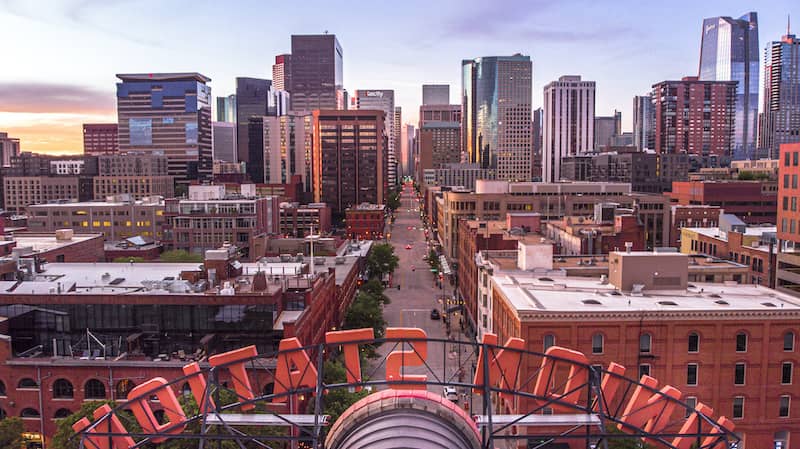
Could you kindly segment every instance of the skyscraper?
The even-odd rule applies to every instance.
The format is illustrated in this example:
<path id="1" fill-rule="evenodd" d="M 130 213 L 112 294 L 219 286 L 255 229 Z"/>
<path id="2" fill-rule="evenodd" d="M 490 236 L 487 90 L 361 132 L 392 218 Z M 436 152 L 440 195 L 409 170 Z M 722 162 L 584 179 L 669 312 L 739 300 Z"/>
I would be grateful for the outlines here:
<path id="1" fill-rule="evenodd" d="M 491 56 L 462 61 L 462 149 L 467 155 L 467 162 L 478 163 L 481 168 L 491 168 L 496 170 L 498 179 L 513 181 L 529 181 L 531 174 L 531 113 L 532 65 L 530 57 L 516 54 L 512 56 Z"/>
<path id="2" fill-rule="evenodd" d="M 245 162 L 248 174 L 254 182 L 263 182 L 256 179 L 263 178 L 263 154 L 258 151 L 251 154 L 251 150 L 256 147 L 251 146 L 249 142 L 249 122 L 251 117 L 259 117 L 275 115 L 274 103 L 272 103 L 272 85 L 271 80 L 241 77 L 236 79 L 236 86 L 237 116 L 236 120 L 237 128 L 237 152 L 238 162 Z"/>
<path id="3" fill-rule="evenodd" d="M 390 167 L 390 172 L 394 170 L 395 176 L 395 184 L 392 184 L 390 179 L 390 187 L 400 184 L 402 176 L 401 157 L 402 133 L 402 110 L 400 106 L 396 106 L 394 109 L 394 116 L 392 134 L 392 139 L 394 142 L 394 168 Z"/>
<path id="4" fill-rule="evenodd" d="M 0 163 L 3 167 L 7 167 L 11 165 L 11 159 L 19 155 L 20 153 L 20 139 L 8 137 L 8 133 L 4 132 L 0 132 Z"/>
<path id="5" fill-rule="evenodd" d="M 422 85 L 422 105 L 441 105 L 450 104 L 450 94 L 449 90 L 450 86 L 446 84 L 442 85 L 438 84 Z"/>
<path id="6" fill-rule="evenodd" d="M 312 134 L 312 122 L 310 114 L 300 115 L 291 114 L 282 116 L 254 116 L 249 119 L 250 148 L 252 171 L 248 165 L 248 172 L 253 182 L 271 184 L 287 184 L 294 175 L 301 175 L 304 191 L 310 192 L 311 182 Z"/>
<path id="7" fill-rule="evenodd" d="M 765 63 L 764 72 L 765 76 L 763 102 L 763 114 L 760 125 L 759 147 L 768 151 L 770 158 L 775 159 L 779 156 L 780 144 L 800 142 L 800 39 L 788 33 L 779 41 L 771 42 L 765 50 Z"/>
<path id="8" fill-rule="evenodd" d="M 355 110 L 379 110 L 384 112 L 385 122 L 384 129 L 388 140 L 386 149 L 387 155 L 387 164 L 388 168 L 387 179 L 389 186 L 394 186 L 397 182 L 397 173 L 396 169 L 397 155 L 397 141 L 395 138 L 395 128 L 399 129 L 399 124 L 395 122 L 395 115 L 394 90 L 355 90 L 355 96 L 351 99 Z"/>
<path id="9" fill-rule="evenodd" d="M 105 124 L 83 124 L 83 137 L 84 155 L 114 154 L 119 152 L 118 124 L 114 123 L 107 123 Z"/>
<path id="10" fill-rule="evenodd" d="M 595 136 L 594 124 L 595 112 L 595 81 L 582 81 L 580 76 L 563 76 L 544 87 L 543 138 L 543 170 L 542 177 L 544 182 L 558 182 L 561 178 L 561 159 L 565 157 L 594 150 Z"/>
<path id="11" fill-rule="evenodd" d="M 736 88 L 737 81 L 699 81 L 697 77 L 685 77 L 679 81 L 664 81 L 653 86 L 652 96 L 654 100 L 655 122 L 655 144 L 653 148 L 657 153 L 685 153 L 705 156 L 716 155 L 729 160 L 732 155 Z"/>
<path id="12" fill-rule="evenodd" d="M 635 147 L 640 151 L 654 148 L 654 121 L 655 119 L 652 98 L 649 94 L 644 96 L 635 96 L 633 100 L 633 141 Z"/>
<path id="13" fill-rule="evenodd" d="M 419 139 L 418 143 L 419 151 L 419 159 L 416 167 L 418 179 L 422 181 L 425 169 L 441 169 L 443 165 L 461 162 L 462 155 L 461 142 L 461 124 L 462 120 L 461 107 L 457 105 L 424 105 L 420 106 Z"/>
<path id="14" fill-rule="evenodd" d="M 275 63 L 272 67 L 273 85 L 276 90 L 284 90 L 290 92 L 292 91 L 292 82 L 291 73 L 292 67 L 291 62 L 292 54 L 283 54 L 275 56 Z"/>
<path id="15" fill-rule="evenodd" d="M 236 123 L 222 122 L 212 122 L 213 138 L 213 161 L 237 162 L 236 129 Z"/>
<path id="16" fill-rule="evenodd" d="M 343 85 L 343 54 L 341 46 L 333 33 L 321 35 L 291 35 L 291 42 L 292 51 L 290 69 L 291 85 L 286 86 L 291 95 L 291 106 L 293 111 L 302 112 L 308 112 L 319 109 L 345 109 Z"/>
<path id="17" fill-rule="evenodd" d="M 365 202 L 376 204 L 384 204 L 387 186 L 386 174 L 387 168 L 384 147 L 386 136 L 383 129 L 385 121 L 383 111 L 367 110 L 360 111 L 318 110 L 313 112 L 313 201 L 327 203 L 335 213 L 342 214 L 349 207 Z"/>
<path id="18" fill-rule="evenodd" d="M 533 111 L 533 115 L 531 124 L 532 128 L 531 134 L 532 140 L 532 181 L 541 181 L 542 177 L 542 137 L 543 115 L 543 108 L 538 108 Z"/>
<path id="19" fill-rule="evenodd" d="M 219 122 L 236 123 L 237 116 L 236 113 L 236 95 L 234 94 L 225 97 L 216 97 L 216 121 Z"/>
<path id="20" fill-rule="evenodd" d="M 594 150 L 599 152 L 603 146 L 604 147 L 611 145 L 615 137 L 621 135 L 621 112 L 615 110 L 613 116 L 595 116 L 595 137 Z"/>
<path id="21" fill-rule="evenodd" d="M 758 114 L 759 64 L 758 23 L 756 12 L 750 12 L 737 19 L 729 17 L 716 17 L 705 19 L 703 23 L 699 72 L 699 81 L 738 81 L 735 102 L 735 119 L 733 153 L 733 159 L 746 159 L 755 157 Z"/>
<path id="22" fill-rule="evenodd" d="M 175 176 L 176 182 L 185 183 L 190 180 L 211 178 L 212 168 L 211 88 L 205 84 L 211 80 L 200 73 L 150 73 L 146 74 L 118 74 L 117 95 L 120 152 L 139 152 L 167 156 L 169 174 Z"/>

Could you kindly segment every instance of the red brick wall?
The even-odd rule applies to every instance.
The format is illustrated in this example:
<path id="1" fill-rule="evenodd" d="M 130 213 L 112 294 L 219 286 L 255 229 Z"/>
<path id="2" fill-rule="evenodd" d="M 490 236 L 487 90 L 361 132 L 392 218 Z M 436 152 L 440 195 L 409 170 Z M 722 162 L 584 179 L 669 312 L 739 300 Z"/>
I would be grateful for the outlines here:
<path id="1" fill-rule="evenodd" d="M 794 198 L 796 204 L 800 195 L 800 182 L 796 179 L 800 177 L 800 143 L 794 144 L 784 144 L 780 146 L 779 171 L 779 175 L 778 210 L 776 223 L 778 227 L 778 239 L 796 242 L 800 241 L 800 205 L 792 211 L 792 199 Z M 792 233 L 792 223 L 794 223 L 795 231 Z M 799 187 L 792 187 L 797 184 Z"/>

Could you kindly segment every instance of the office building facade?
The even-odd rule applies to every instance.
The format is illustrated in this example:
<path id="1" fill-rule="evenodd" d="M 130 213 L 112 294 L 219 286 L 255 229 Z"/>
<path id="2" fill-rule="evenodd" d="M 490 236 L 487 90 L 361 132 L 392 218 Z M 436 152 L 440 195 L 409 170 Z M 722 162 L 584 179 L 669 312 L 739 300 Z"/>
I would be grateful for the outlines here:
<path id="1" fill-rule="evenodd" d="M 237 129 L 235 123 L 225 122 L 212 122 L 213 144 L 213 161 L 237 162 Z"/>
<path id="2" fill-rule="evenodd" d="M 0 132 L 0 161 L 3 167 L 10 166 L 12 158 L 20 155 L 20 140 L 17 138 L 10 138 L 6 132 Z"/>
<path id="3" fill-rule="evenodd" d="M 355 111 L 323 110 L 313 112 L 313 192 L 314 202 L 326 202 L 335 214 L 343 214 L 347 208 L 364 203 L 383 204 L 388 186 L 387 175 L 387 162 L 384 156 L 387 137 L 384 127 L 385 120 L 383 111 Z"/>
<path id="4" fill-rule="evenodd" d="M 561 158 L 594 150 L 595 140 L 595 81 L 583 81 L 580 76 L 561 76 L 559 80 L 550 83 L 544 87 L 543 138 L 543 172 L 542 179 L 546 182 L 558 182 L 561 178 Z"/>
<path id="5" fill-rule="evenodd" d="M 532 64 L 530 57 L 517 54 L 512 56 L 500 56 L 484 57 L 462 61 L 462 148 L 467 156 L 466 162 L 480 164 L 481 168 L 495 169 L 499 180 L 526 181 L 530 179 L 532 154 L 531 141 Z"/>
<path id="6" fill-rule="evenodd" d="M 292 56 L 291 54 L 284 54 L 275 56 L 275 63 L 272 68 L 273 84 L 276 90 L 281 90 L 291 92 L 292 90 L 292 81 L 291 74 L 292 68 L 291 64 Z"/>
<path id="7" fill-rule="evenodd" d="M 768 151 L 770 158 L 777 158 L 782 144 L 800 142 L 800 40 L 794 34 L 787 34 L 779 41 L 771 42 L 765 50 L 764 83 L 764 89 L 762 115 L 760 125 L 759 147 Z"/>
<path id="8" fill-rule="evenodd" d="M 758 116 L 759 60 L 758 21 L 756 12 L 750 12 L 736 19 L 729 17 L 715 17 L 704 19 L 699 68 L 699 81 L 736 81 L 734 134 L 732 154 L 734 159 L 751 159 L 755 156 Z"/>
<path id="9" fill-rule="evenodd" d="M 595 138 L 594 151 L 601 151 L 601 148 L 611 146 L 617 137 L 621 135 L 621 112 L 615 110 L 613 116 L 595 116 Z"/>
<path id="10" fill-rule="evenodd" d="M 427 84 L 422 86 L 422 105 L 445 105 L 450 104 L 450 86 L 446 84 Z"/>
<path id="11" fill-rule="evenodd" d="M 119 148 L 118 125 L 113 123 L 111 124 L 83 124 L 83 146 L 85 155 L 93 155 L 114 154 L 119 152 Z"/>
<path id="12" fill-rule="evenodd" d="M 236 123 L 236 94 L 232 94 L 226 97 L 216 97 L 216 122 Z"/>
<path id="13" fill-rule="evenodd" d="M 296 112 L 310 112 L 314 110 L 329 109 L 346 109 L 343 85 L 343 55 L 342 48 L 334 34 L 324 34 L 322 35 L 291 35 L 291 42 L 292 49 L 290 69 L 291 85 L 288 87 L 284 77 L 285 86 L 291 95 L 291 109 Z"/>
<path id="14" fill-rule="evenodd" d="M 655 117 L 652 98 L 649 94 L 644 96 L 635 96 L 633 100 L 633 145 L 640 151 L 654 148 L 654 123 Z"/>
<path id="15" fill-rule="evenodd" d="M 312 117 L 308 114 L 302 115 L 293 114 L 285 116 L 250 117 L 250 141 L 251 165 L 247 168 L 253 182 L 268 184 L 288 184 L 294 175 L 300 175 L 304 192 L 311 192 L 312 122 Z"/>
<path id="16" fill-rule="evenodd" d="M 117 95 L 120 151 L 125 153 L 136 152 L 167 156 L 169 163 L 169 172 L 181 183 L 187 183 L 191 180 L 210 180 L 212 167 L 211 90 L 207 83 L 210 79 L 198 73 L 157 73 L 153 74 L 118 74 Z"/>
<path id="17" fill-rule="evenodd" d="M 394 90 L 356 90 L 351 102 L 355 109 L 360 110 L 379 110 L 384 112 L 385 120 L 385 124 L 384 128 L 388 139 L 387 152 L 387 168 L 388 166 L 387 179 L 390 187 L 397 184 L 397 172 L 396 168 L 397 160 L 397 149 L 396 128 L 399 129 L 400 123 L 396 121 L 395 111 L 394 94 Z"/>
<path id="18" fill-rule="evenodd" d="M 251 154 L 251 146 L 249 140 L 249 122 L 252 117 L 275 115 L 274 106 L 270 104 L 272 93 L 272 85 L 271 80 L 240 77 L 236 79 L 237 113 L 236 125 L 237 129 L 237 157 L 239 162 L 245 162 L 248 173 L 255 182 L 258 177 L 259 167 L 264 164 L 259 154 Z"/>
<path id="19" fill-rule="evenodd" d="M 664 81 L 653 86 L 652 98 L 654 99 L 655 125 L 655 144 L 653 149 L 659 153 L 686 153 L 706 156 L 712 155 L 731 160 L 734 136 L 736 81 L 701 81 L 696 77 L 685 77 L 679 81 Z"/>

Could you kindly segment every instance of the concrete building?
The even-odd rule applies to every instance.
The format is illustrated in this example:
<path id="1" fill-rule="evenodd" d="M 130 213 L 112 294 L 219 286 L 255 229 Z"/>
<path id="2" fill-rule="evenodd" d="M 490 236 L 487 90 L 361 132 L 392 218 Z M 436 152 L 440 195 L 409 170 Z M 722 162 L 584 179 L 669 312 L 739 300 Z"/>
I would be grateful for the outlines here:
<path id="1" fill-rule="evenodd" d="M 530 57 L 519 54 L 511 56 L 491 56 L 462 61 L 462 150 L 466 156 L 465 162 L 479 164 L 481 168 L 495 169 L 498 179 L 512 181 L 529 181 L 531 174 L 532 151 L 531 144 L 532 63 Z"/>
<path id="2" fill-rule="evenodd" d="M 292 80 L 291 76 L 292 70 L 291 64 L 292 56 L 291 54 L 282 54 L 275 57 L 275 62 L 272 67 L 273 84 L 276 90 L 286 91 L 291 92 Z"/>
<path id="3" fill-rule="evenodd" d="M 4 132 L 0 132 L 0 161 L 3 167 L 10 166 L 12 158 L 20 155 L 20 139 L 8 137 L 8 133 Z"/>
<path id="4" fill-rule="evenodd" d="M 167 156 L 169 163 L 169 173 L 180 183 L 186 183 L 190 180 L 211 180 L 212 165 L 211 90 L 207 84 L 211 79 L 197 73 L 151 73 L 147 74 L 117 74 L 121 82 L 117 84 L 117 106 L 119 129 L 119 150 L 125 153 L 136 152 Z"/>
<path id="5" fill-rule="evenodd" d="M 302 205 L 298 203 L 284 203 L 280 203 L 279 231 L 281 235 L 286 236 L 303 238 L 310 235 L 322 235 L 330 233 L 332 228 L 332 223 L 331 208 L 323 203 L 311 203 L 306 205 Z"/>
<path id="6" fill-rule="evenodd" d="M 236 81 L 237 111 L 236 121 L 237 135 L 236 139 L 237 145 L 237 161 L 246 163 L 247 172 L 253 182 L 264 182 L 259 180 L 263 177 L 263 168 L 264 164 L 263 153 L 259 147 L 250 145 L 250 119 L 276 115 L 275 106 L 272 100 L 272 84 L 270 80 L 263 79 L 239 77 Z"/>
<path id="7" fill-rule="evenodd" d="M 140 236 L 157 240 L 163 239 L 162 230 L 165 223 L 163 198 L 153 197 L 135 201 L 97 201 L 61 203 L 44 203 L 28 206 L 28 228 L 30 232 L 47 233 L 66 228 L 71 228 L 77 233 L 102 233 L 107 240 L 115 241 L 131 237 Z"/>
<path id="8" fill-rule="evenodd" d="M 85 155 L 91 155 L 114 154 L 119 152 L 119 137 L 118 126 L 115 122 L 110 124 L 83 124 L 83 149 Z"/>
<path id="9" fill-rule="evenodd" d="M 220 161 L 237 163 L 237 131 L 235 123 L 225 122 L 212 122 L 213 144 L 213 157 L 214 161 Z"/>
<path id="10" fill-rule="evenodd" d="M 404 141 L 407 159 L 406 171 L 406 175 L 413 176 L 417 175 L 418 156 L 417 139 L 417 132 L 415 129 L 414 125 L 407 124 L 405 127 L 405 137 Z"/>
<path id="11" fill-rule="evenodd" d="M 344 97 L 343 78 L 343 54 L 342 47 L 334 34 L 325 34 L 321 35 L 291 35 L 291 45 L 290 82 L 284 74 L 284 89 L 291 93 L 291 110 L 296 112 L 309 113 L 315 110 L 342 110 L 348 108 Z M 286 66 L 283 72 L 287 73 Z"/>
<path id="12" fill-rule="evenodd" d="M 748 226 L 734 216 L 721 214 L 718 227 L 695 228 L 687 227 L 682 228 L 681 235 L 680 252 L 686 254 L 698 254 L 713 259 L 720 259 L 729 260 L 747 266 L 749 270 L 745 277 L 737 280 L 741 283 L 755 284 L 773 288 L 776 268 L 776 256 L 777 252 L 776 241 L 777 227 L 772 225 L 764 226 Z"/>
<path id="13" fill-rule="evenodd" d="M 655 119 L 655 112 L 651 95 L 644 96 L 635 96 L 633 100 L 633 145 L 640 151 L 647 149 L 654 149 L 655 141 L 654 133 L 655 129 L 654 123 Z"/>
<path id="14" fill-rule="evenodd" d="M 424 170 L 423 179 L 425 186 L 458 186 L 463 187 L 469 190 L 474 190 L 476 181 L 480 179 L 488 180 L 492 180 L 496 179 L 496 174 L 494 170 L 490 169 L 482 169 L 476 164 L 469 164 L 454 163 L 450 164 L 442 164 L 438 169 L 428 169 Z"/>
<path id="15" fill-rule="evenodd" d="M 531 133 L 532 141 L 533 162 L 532 163 L 532 181 L 542 181 L 543 147 L 543 108 L 538 108 L 533 111 L 533 117 L 531 125 L 532 129 Z"/>
<path id="16" fill-rule="evenodd" d="M 402 137 L 402 109 L 399 105 L 394 108 L 394 125 L 390 139 L 394 141 L 395 155 L 394 168 L 396 183 L 390 186 L 394 188 L 401 183 L 403 174 L 402 171 L 401 159 Z M 391 166 L 390 171 L 391 173 Z"/>
<path id="17" fill-rule="evenodd" d="M 773 41 L 766 47 L 764 55 L 764 92 L 762 96 L 763 105 L 759 131 L 759 148 L 766 150 L 769 158 L 777 158 L 782 144 L 800 142 L 800 40 L 787 29 L 787 34 L 779 41 Z"/>
<path id="18" fill-rule="evenodd" d="M 543 136 L 543 182 L 558 182 L 561 178 L 561 162 L 562 158 L 594 150 L 595 138 L 595 81 L 583 81 L 580 76 L 562 76 L 556 81 L 547 84 L 544 89 Z"/>
<path id="19" fill-rule="evenodd" d="M 422 84 L 422 105 L 445 105 L 450 104 L 450 86 L 447 84 Z"/>
<path id="20" fill-rule="evenodd" d="M 29 206 L 56 201 L 78 201 L 81 195 L 80 180 L 78 176 L 58 176 L 3 176 L 3 192 L 5 209 L 12 212 L 21 213 L 25 212 Z"/>
<path id="21" fill-rule="evenodd" d="M 216 97 L 216 122 L 223 123 L 236 123 L 237 116 L 236 109 L 237 102 L 235 93 L 225 97 Z"/>
<path id="22" fill-rule="evenodd" d="M 384 236 L 384 230 L 386 223 L 386 209 L 384 204 L 375 204 L 363 203 L 358 205 L 350 207 L 345 211 L 345 216 L 347 228 L 346 234 L 347 238 L 355 240 L 381 240 Z"/>
<path id="23" fill-rule="evenodd" d="M 277 235 L 279 231 L 279 199 L 275 197 L 255 197 L 255 185 L 243 185 L 237 196 L 226 195 L 224 186 L 190 186 L 189 199 L 168 198 L 165 202 L 164 217 L 165 221 L 163 241 L 167 249 L 182 249 L 197 254 L 202 254 L 207 250 L 221 247 L 226 242 L 236 246 L 245 260 L 255 261 L 266 254 L 266 240 L 268 235 Z"/>
<path id="24" fill-rule="evenodd" d="M 715 17 L 704 19 L 701 46 L 699 70 L 699 81 L 736 81 L 733 148 L 733 159 L 756 159 L 756 138 L 758 117 L 759 59 L 758 22 L 756 12 L 749 12 L 736 19 L 729 17 Z"/>
<path id="25" fill-rule="evenodd" d="M 393 90 L 356 90 L 354 95 L 351 99 L 351 109 L 360 110 L 379 110 L 384 112 L 385 121 L 384 128 L 387 139 L 386 155 L 387 159 L 387 178 L 388 184 L 391 188 L 396 185 L 398 179 L 396 166 L 398 158 L 396 153 L 400 150 L 397 145 L 398 141 L 396 138 L 396 128 L 399 129 L 400 123 L 395 116 L 395 103 Z"/>
<path id="26" fill-rule="evenodd" d="M 291 114 L 282 116 L 265 116 L 251 117 L 249 124 L 249 140 L 251 160 L 248 170 L 252 182 L 268 184 L 288 184 L 294 175 L 300 176 L 304 192 L 311 192 L 312 122 L 312 115 Z M 261 167 L 256 167 L 257 160 L 261 160 Z"/>
<path id="27" fill-rule="evenodd" d="M 615 141 L 616 137 L 622 135 L 621 126 L 621 112 L 615 110 L 613 116 L 595 116 L 594 121 L 595 136 L 594 149 L 596 151 L 600 151 L 605 147 L 611 146 Z"/>
<path id="28" fill-rule="evenodd" d="M 685 154 L 658 154 L 651 152 L 640 152 L 636 151 L 618 152 L 614 151 L 602 153 L 590 153 L 562 158 L 561 176 L 563 180 L 576 181 L 607 182 L 615 182 L 630 183 L 633 191 L 653 193 L 661 193 L 672 190 L 673 181 L 688 181 L 689 171 L 689 157 Z"/>
<path id="29" fill-rule="evenodd" d="M 773 181 L 687 181 L 685 182 L 674 182 L 672 190 L 669 196 L 674 203 L 684 205 L 704 205 L 721 207 L 726 213 L 735 215 L 748 224 L 773 224 L 777 222 L 776 212 L 778 208 L 778 184 Z"/>
<path id="30" fill-rule="evenodd" d="M 0 240 L 0 258 L 12 257 L 17 260 L 31 258 L 48 263 L 61 263 L 100 262 L 104 261 L 104 255 L 103 234 L 76 234 L 70 229 L 62 229 L 52 233 L 17 233 L 12 236 L 6 235 L 4 240 Z"/>
<path id="31" fill-rule="evenodd" d="M 615 203 L 617 208 L 632 209 L 644 226 L 646 250 L 666 246 L 669 241 L 669 199 L 662 195 L 633 193 L 629 184 L 615 183 L 510 183 L 502 181 L 478 180 L 474 192 L 453 190 L 440 192 L 440 196 L 433 199 L 436 203 L 430 214 L 437 237 L 447 257 L 455 257 L 455 249 L 458 245 L 458 221 L 462 219 L 495 220 L 502 219 L 507 213 L 528 212 L 539 212 L 543 220 L 555 220 L 565 216 L 593 216 L 596 203 Z"/>
<path id="32" fill-rule="evenodd" d="M 313 183 L 313 202 L 325 202 L 331 207 L 334 214 L 343 214 L 347 208 L 363 203 L 380 204 L 384 203 L 388 187 L 387 172 L 387 163 L 384 150 L 388 136 L 384 128 L 385 121 L 383 111 L 352 111 L 321 110 L 313 112 Z"/>
<path id="33" fill-rule="evenodd" d="M 416 166 L 417 180 L 422 180 L 426 169 L 440 169 L 444 164 L 460 163 L 462 159 L 462 120 L 461 107 L 457 105 L 422 105 L 420 109 L 419 136 L 419 157 Z M 487 170 L 495 170 L 478 164 L 474 164 Z"/>
<path id="34" fill-rule="evenodd" d="M 85 161 L 82 159 L 56 159 L 50 161 L 50 173 L 54 175 L 78 175 L 84 173 L 84 165 Z"/>
<path id="35" fill-rule="evenodd" d="M 564 276 L 544 265 L 536 271 L 524 271 L 519 267 L 496 268 L 490 273 L 483 273 L 479 281 L 489 284 L 487 302 L 493 304 L 484 329 L 497 335 L 501 343 L 512 337 L 523 338 L 529 351 L 542 351 L 553 345 L 571 348 L 585 353 L 591 364 L 606 366 L 612 362 L 628 367 L 630 377 L 653 376 L 661 385 L 673 385 L 681 391 L 685 401 L 696 404 L 699 397 L 710 407 L 728 416 L 735 424 L 737 433 L 751 447 L 787 447 L 789 430 L 797 427 L 791 399 L 800 393 L 791 373 L 797 364 L 797 321 L 800 317 L 800 304 L 789 295 L 756 285 L 735 285 L 688 282 L 687 255 L 677 253 L 615 252 L 610 255 L 608 281 Z M 497 406 L 509 413 L 519 413 L 533 406 L 527 399 L 513 403 L 501 399 Z M 538 367 L 522 365 L 518 379 L 528 379 Z M 685 412 L 680 409 L 672 419 L 679 419 Z"/>
<path id="36" fill-rule="evenodd" d="M 93 199 L 101 201 L 110 196 L 126 195 L 135 200 L 155 196 L 174 197 L 174 178 L 168 174 L 169 168 L 169 163 L 166 156 L 161 156 L 134 154 L 118 155 L 102 155 L 97 157 L 98 172 L 96 176 L 92 178 L 93 188 Z"/>
<path id="37" fill-rule="evenodd" d="M 643 224 L 639 223 L 637 217 L 628 211 L 612 212 L 610 217 L 603 217 L 603 213 L 596 213 L 594 217 L 587 218 L 571 216 L 556 220 L 547 221 L 543 223 L 542 234 L 552 241 L 554 254 L 576 256 L 584 255 L 593 256 L 606 255 L 610 252 L 624 248 L 630 243 L 632 250 L 644 250 L 646 238 Z M 615 204 L 596 204 L 595 208 L 609 208 L 616 210 Z"/>
<path id="38" fill-rule="evenodd" d="M 659 153 L 684 153 L 703 155 L 716 155 L 729 161 L 732 157 L 735 129 L 736 81 L 702 81 L 695 77 L 685 77 L 679 81 L 663 81 L 654 85 L 652 94 L 655 112 L 655 144 L 653 149 Z"/>

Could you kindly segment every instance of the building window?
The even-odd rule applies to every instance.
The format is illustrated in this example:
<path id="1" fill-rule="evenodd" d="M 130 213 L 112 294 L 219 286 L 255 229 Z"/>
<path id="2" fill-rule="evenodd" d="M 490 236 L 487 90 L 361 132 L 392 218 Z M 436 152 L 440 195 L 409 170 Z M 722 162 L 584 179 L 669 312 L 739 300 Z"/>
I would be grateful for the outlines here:
<path id="1" fill-rule="evenodd" d="M 780 397 L 779 408 L 779 417 L 789 417 L 790 413 L 790 395 L 784 395 Z"/>
<path id="2" fill-rule="evenodd" d="M 36 409 L 30 408 L 24 408 L 21 412 L 20 416 L 23 418 L 31 418 L 36 419 L 40 418 L 40 414 Z"/>
<path id="3" fill-rule="evenodd" d="M 784 334 L 783 339 L 783 350 L 786 351 L 793 351 L 794 349 L 794 333 L 791 331 L 789 331 Z"/>
<path id="4" fill-rule="evenodd" d="M 545 352 L 551 347 L 555 345 L 555 335 L 551 334 L 548 334 L 543 336 L 543 349 Z"/>
<path id="5" fill-rule="evenodd" d="M 34 380 L 30 378 L 22 378 L 18 383 L 17 389 L 34 389 L 38 388 L 38 383 Z"/>
<path id="6" fill-rule="evenodd" d="M 745 385 L 745 372 L 746 370 L 745 363 L 736 363 L 735 366 L 734 385 Z"/>
<path id="7" fill-rule="evenodd" d="M 638 378 L 641 379 L 643 375 L 644 376 L 650 376 L 651 370 L 651 366 L 648 364 L 640 364 L 638 368 Z"/>
<path id="8" fill-rule="evenodd" d="M 134 146 L 148 146 L 152 145 L 152 119 L 146 118 L 129 118 L 130 144 Z"/>
<path id="9" fill-rule="evenodd" d="M 68 380 L 64 379 L 57 379 L 53 385 L 53 397 L 57 399 L 69 399 L 74 397 L 73 385 Z"/>
<path id="10" fill-rule="evenodd" d="M 690 386 L 697 386 L 698 370 L 698 365 L 695 363 L 691 363 L 687 365 L 687 379 L 686 383 Z"/>
<path id="11" fill-rule="evenodd" d="M 652 345 L 652 336 L 647 333 L 640 335 L 640 353 L 644 353 L 647 354 L 651 353 Z"/>
<path id="12" fill-rule="evenodd" d="M 793 366 L 793 362 L 783 362 L 781 372 L 781 384 L 791 384 L 792 382 Z"/>
<path id="13" fill-rule="evenodd" d="M 129 379 L 123 379 L 116 383 L 115 393 L 116 399 L 127 399 L 129 392 L 135 387 L 135 383 Z"/>
<path id="14" fill-rule="evenodd" d="M 602 334 L 594 334 L 592 338 L 592 354 L 602 354 L 604 347 L 604 338 Z"/>
<path id="15" fill-rule="evenodd" d="M 686 398 L 685 402 L 687 406 L 685 414 L 685 418 L 688 418 L 695 409 L 695 408 L 697 404 L 697 398 L 692 396 L 690 396 Z"/>
<path id="16" fill-rule="evenodd" d="M 732 413 L 734 419 L 739 419 L 743 418 L 744 412 L 744 397 L 738 396 L 733 398 L 733 409 Z"/>
<path id="17" fill-rule="evenodd" d="M 60 408 L 55 412 L 54 417 L 56 419 L 61 419 L 66 418 L 72 414 L 72 412 L 68 409 L 64 408 Z"/>
<path id="18" fill-rule="evenodd" d="M 86 382 L 84 389 L 84 395 L 86 399 L 103 399 L 106 397 L 106 393 L 104 384 L 100 381 L 96 379 L 91 379 Z"/>
<path id="19" fill-rule="evenodd" d="M 697 333 L 693 332 L 688 335 L 688 352 L 691 353 L 695 353 L 699 352 L 699 336 Z"/>
<path id="20" fill-rule="evenodd" d="M 198 124 L 195 122 L 189 122 L 185 124 L 185 140 L 186 144 L 198 144 Z"/>
<path id="21" fill-rule="evenodd" d="M 746 352 L 747 350 L 747 336 L 745 333 L 741 332 L 736 334 L 736 352 Z"/>

